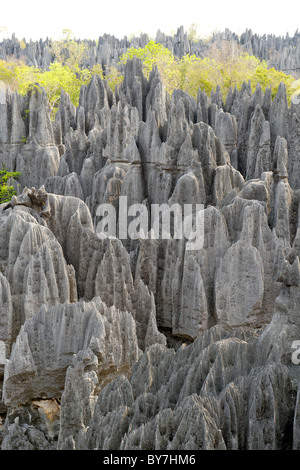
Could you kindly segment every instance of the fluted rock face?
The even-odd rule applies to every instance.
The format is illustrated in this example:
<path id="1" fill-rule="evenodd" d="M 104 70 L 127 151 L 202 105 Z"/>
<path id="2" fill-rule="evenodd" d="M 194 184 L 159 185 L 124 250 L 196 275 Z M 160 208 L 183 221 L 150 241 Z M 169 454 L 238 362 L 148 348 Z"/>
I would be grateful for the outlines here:
<path id="1" fill-rule="evenodd" d="M 268 89 L 265 94 L 258 86 L 253 94 L 248 85 L 230 93 L 224 103 L 218 89 L 209 98 L 200 90 L 196 100 L 178 89 L 169 97 L 155 68 L 146 80 L 138 59 L 126 64 L 124 81 L 113 94 L 106 82 L 95 76 L 81 91 L 79 105 L 76 109 L 63 91 L 55 121 L 51 121 L 44 92 L 21 97 L 3 86 L 0 91 L 0 160 L 10 169 L 22 171 L 20 194 L 0 206 L 0 411 L 6 419 L 0 429 L 1 449 L 299 449 L 299 366 L 292 355 L 300 338 L 299 311 L 300 204 L 299 185 L 299 105 L 287 106 L 285 88 L 281 86 L 273 103 Z M 107 48 L 108 37 L 93 48 L 88 60 L 116 59 L 119 46 L 126 50 L 127 44 L 116 41 Z M 109 238 L 104 236 L 99 207 L 113 208 L 114 229 Z M 179 29 L 176 55 L 187 53 L 184 32 Z M 178 222 L 178 213 L 183 216 L 189 204 L 189 217 Z M 125 235 L 120 228 L 124 220 L 128 223 Z M 257 44 L 250 33 L 246 43 Z M 161 33 L 161 42 L 172 43 Z M 40 44 L 40 58 L 46 52 Z"/>
<path id="2" fill-rule="evenodd" d="M 117 311 L 114 307 L 108 308 L 98 298 L 88 303 L 67 303 L 48 309 L 42 307 L 32 319 L 26 320 L 20 331 L 5 370 L 3 396 L 4 403 L 10 406 L 19 403 L 26 404 L 33 397 L 44 397 L 49 398 L 60 397 L 64 386 L 66 368 L 70 365 L 73 355 L 89 349 L 93 351 L 96 357 L 99 380 L 102 385 L 111 380 L 115 373 L 128 373 L 139 356 L 134 322 L 130 313 Z M 17 387 L 21 380 L 23 386 Z"/>

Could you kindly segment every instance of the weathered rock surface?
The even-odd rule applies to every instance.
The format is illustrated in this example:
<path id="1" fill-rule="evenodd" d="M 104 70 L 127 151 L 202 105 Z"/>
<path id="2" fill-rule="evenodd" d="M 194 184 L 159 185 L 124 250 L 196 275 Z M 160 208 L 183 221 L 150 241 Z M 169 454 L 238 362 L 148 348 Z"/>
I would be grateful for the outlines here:
<path id="1" fill-rule="evenodd" d="M 200 57 L 206 57 L 208 47 L 212 44 L 218 44 L 223 41 L 231 41 L 234 47 L 239 46 L 246 52 L 268 62 L 269 66 L 290 74 L 300 74 L 300 34 L 298 29 L 291 38 L 287 33 L 285 37 L 271 34 L 261 36 L 249 29 L 239 35 L 227 29 L 222 32 L 214 32 L 209 41 L 198 41 L 190 40 L 186 31 L 181 25 L 173 36 L 169 36 L 158 30 L 156 34 L 155 41 L 167 47 L 174 55 L 180 58 L 187 54 L 194 54 Z M 84 67 L 92 67 L 96 64 L 100 64 L 104 70 L 109 66 L 116 64 L 120 56 L 130 47 L 144 47 L 150 41 L 147 34 L 141 33 L 139 37 L 126 38 L 126 36 L 120 39 L 108 34 L 99 37 L 98 41 L 87 40 L 83 41 L 87 45 L 87 50 L 83 63 Z M 22 44 L 13 34 L 12 37 L 4 39 L 0 44 L 0 58 L 6 60 L 11 56 L 24 59 L 28 65 L 33 65 L 46 70 L 54 59 L 51 47 L 51 42 L 48 38 L 45 40 L 33 41 L 23 37 Z"/>
<path id="2" fill-rule="evenodd" d="M 200 89 L 196 100 L 177 89 L 171 97 L 166 93 L 156 68 L 146 80 L 138 59 L 126 64 L 124 83 L 113 93 L 99 76 L 81 90 L 79 106 L 75 108 L 64 91 L 55 120 L 51 121 L 44 91 L 22 97 L 2 86 L 0 90 L 0 163 L 22 173 L 19 194 L 0 206 L 0 360 L 1 412 L 0 439 L 2 449 L 183 449 L 299 449 L 299 366 L 293 359 L 293 342 L 300 341 L 299 307 L 300 303 L 300 226 L 299 105 L 287 106 L 285 87 L 281 85 L 272 103 L 270 92 L 257 88 L 253 94 L 248 84 L 230 93 L 224 103 L 218 89 L 209 98 Z M 129 44 L 107 37 L 92 46 L 86 62 L 111 64 Z M 108 237 L 100 236 L 98 206 L 105 203 L 115 210 L 115 235 Z M 147 216 L 129 230 L 122 238 L 119 227 L 134 203 Z M 29 59 L 46 67 L 51 60 L 46 43 L 27 45 Z M 160 32 L 159 39 L 180 56 L 193 48 L 180 28 L 176 45 Z M 248 32 L 240 41 L 246 48 L 268 53 L 258 47 L 262 40 Z M 189 218 L 176 225 L 175 207 L 183 215 L 187 204 L 191 206 Z M 8 40 L 0 48 L 3 57 L 9 52 Z M 170 214 L 170 226 L 168 231 L 163 218 Z M 155 203 L 162 213 L 151 213 Z M 199 233 L 194 230 L 200 220 Z"/>

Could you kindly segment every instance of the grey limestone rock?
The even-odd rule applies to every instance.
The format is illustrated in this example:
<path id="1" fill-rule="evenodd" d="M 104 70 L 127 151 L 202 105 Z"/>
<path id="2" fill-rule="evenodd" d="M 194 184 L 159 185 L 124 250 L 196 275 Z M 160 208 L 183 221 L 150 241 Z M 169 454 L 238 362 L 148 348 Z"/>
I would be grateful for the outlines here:
<path id="1" fill-rule="evenodd" d="M 117 90 L 117 99 L 119 99 L 126 102 L 137 110 L 139 118 L 142 121 L 145 117 L 145 103 L 146 99 L 149 89 L 149 84 L 143 73 L 142 67 L 142 61 L 134 56 L 132 60 L 128 60 L 125 66 L 124 77 L 123 81 Z"/>
<path id="2" fill-rule="evenodd" d="M 223 144 L 225 149 L 231 155 L 237 144 L 237 124 L 235 116 L 229 113 L 223 111 L 223 109 L 219 109 L 216 118 L 214 127 L 216 135 L 220 140 Z"/>
<path id="3" fill-rule="evenodd" d="M 218 318 L 218 323 L 232 326 L 249 325 L 261 326 L 260 322 L 264 319 L 261 316 L 264 288 L 264 272 L 263 263 L 259 251 L 254 247 L 239 240 L 229 248 L 222 260 L 217 274 L 215 283 L 216 297 L 216 310 Z"/>
<path id="4" fill-rule="evenodd" d="M 11 346 L 12 336 L 12 321 L 13 313 L 11 295 L 9 282 L 4 275 L 0 272 L 0 310 L 1 314 L 0 319 L 0 330 L 1 352 L 1 365 L 5 364 L 5 360 L 9 355 Z"/>
<path id="5" fill-rule="evenodd" d="M 291 443 L 282 431 L 283 427 L 291 427 L 295 400 L 291 398 L 292 382 L 288 367 L 274 363 L 254 366 L 260 353 L 257 349 L 264 346 L 263 333 L 254 334 L 252 330 L 238 329 L 227 332 L 218 326 L 204 332 L 190 345 L 179 349 L 176 353 L 155 344 L 141 357 L 135 368 L 129 381 L 120 378 L 103 389 L 99 396 L 86 438 L 84 448 L 111 449 L 115 448 L 126 449 L 168 450 L 173 449 L 266 449 L 287 448 Z M 113 429 L 120 432 L 102 432 L 109 429 L 110 423 L 114 423 Z M 272 323 L 264 335 L 271 334 Z M 115 400 L 115 407 L 111 407 L 110 397 Z M 190 418 L 186 421 L 183 417 L 186 414 Z M 260 426 L 262 419 L 266 426 Z M 276 412 L 277 420 L 272 419 Z"/>

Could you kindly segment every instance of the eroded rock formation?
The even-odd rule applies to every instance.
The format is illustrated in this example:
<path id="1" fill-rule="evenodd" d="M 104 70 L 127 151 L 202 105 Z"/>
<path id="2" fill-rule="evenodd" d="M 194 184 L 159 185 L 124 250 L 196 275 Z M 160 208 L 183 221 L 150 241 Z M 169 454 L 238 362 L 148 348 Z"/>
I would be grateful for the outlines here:
<path id="1" fill-rule="evenodd" d="M 55 121 L 51 121 L 44 91 L 30 92 L 25 98 L 1 86 L 0 159 L 8 168 L 22 172 L 19 194 L 0 206 L 0 317 L 1 449 L 299 449 L 299 365 L 293 359 L 293 342 L 300 340 L 300 229 L 299 104 L 288 107 L 283 84 L 272 102 L 268 91 L 235 90 L 223 104 L 216 94 L 209 97 L 199 90 L 197 100 L 178 90 L 168 97 L 156 69 L 145 79 L 140 62 L 135 59 L 126 65 L 124 82 L 113 94 L 105 82 L 96 76 L 81 92 L 79 107 L 75 108 L 64 92 Z M 180 207 L 202 205 L 203 236 L 200 247 L 190 250 L 188 237 L 152 238 L 150 228 L 139 237 L 99 237 L 97 207 L 107 203 L 115 209 L 117 227 L 122 217 L 120 197 L 127 197 L 127 208 L 135 204 L 148 210 L 155 204 Z M 194 208 L 190 220 L 197 220 Z"/>

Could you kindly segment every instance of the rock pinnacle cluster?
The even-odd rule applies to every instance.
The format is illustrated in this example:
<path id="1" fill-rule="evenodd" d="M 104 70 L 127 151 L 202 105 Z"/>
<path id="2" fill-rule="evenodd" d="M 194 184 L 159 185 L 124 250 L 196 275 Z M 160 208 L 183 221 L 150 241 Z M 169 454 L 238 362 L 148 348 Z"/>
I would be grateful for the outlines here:
<path id="1" fill-rule="evenodd" d="M 300 331 L 300 103 L 288 105 L 285 86 L 281 84 L 274 99 L 258 85 L 254 93 L 246 82 L 241 90 L 233 89 L 223 101 L 218 89 L 209 96 L 200 90 L 196 99 L 180 90 L 167 94 L 156 67 L 146 79 L 140 61 L 135 58 L 126 63 L 124 81 L 112 92 L 106 81 L 95 75 L 81 90 L 78 108 L 64 91 L 53 122 L 45 90 L 35 90 L 23 97 L 2 83 L 0 89 L 0 160 L 8 170 L 22 173 L 18 182 L 12 181 L 18 194 L 0 206 L 0 443 L 1 450 L 300 450 L 300 345 L 297 353 Z M 187 250 L 187 239 L 174 239 L 99 237 L 97 208 L 102 204 L 112 204 L 118 217 L 120 196 L 126 196 L 128 205 L 203 205 L 203 245 L 197 250 Z M 300 66 L 300 40 L 298 36 L 274 42 L 274 60 L 290 69 Z M 118 58 L 125 45 L 104 36 L 96 48 L 91 44 L 89 61 L 100 61 L 100 55 Z M 32 44 L 27 59 L 39 64 L 50 60 L 46 41 Z M 262 39 L 247 31 L 240 41 L 263 55 Z M 190 46 L 179 29 L 176 50 L 179 56 Z M 2 58 L 14 40 L 5 41 L 0 48 Z M 168 44 L 168 38 L 159 32 L 159 40 Z"/>

